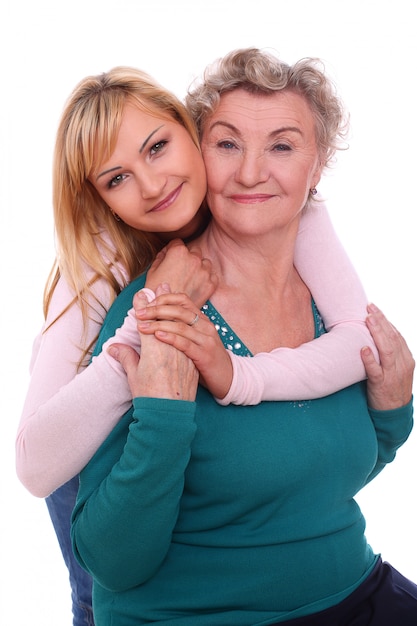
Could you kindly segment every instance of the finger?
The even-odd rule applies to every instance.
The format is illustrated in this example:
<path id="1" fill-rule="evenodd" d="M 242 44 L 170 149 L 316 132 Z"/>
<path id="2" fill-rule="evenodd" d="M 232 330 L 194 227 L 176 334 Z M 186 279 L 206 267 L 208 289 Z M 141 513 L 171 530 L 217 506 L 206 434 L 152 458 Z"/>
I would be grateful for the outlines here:
<path id="1" fill-rule="evenodd" d="M 115 343 L 110 346 L 107 350 L 110 355 L 117 361 L 121 364 L 123 368 L 128 375 L 136 369 L 139 362 L 140 358 L 136 351 L 131 347 L 127 345 L 123 344 L 119 344 Z"/>
<path id="2" fill-rule="evenodd" d="M 161 284 L 157 286 L 155 293 L 156 297 L 158 297 L 162 295 L 171 293 L 171 291 L 170 287 L 168 283 L 161 283 Z"/>
<path id="3" fill-rule="evenodd" d="M 177 238 L 172 240 L 165 246 L 166 255 L 172 261 L 176 259 L 182 259 L 184 254 L 187 256 L 189 255 L 188 249 L 182 240 Z"/>
<path id="4" fill-rule="evenodd" d="M 381 367 L 377 361 L 372 351 L 369 347 L 364 347 L 361 351 L 361 356 L 365 369 L 368 380 L 374 383 L 382 381 L 383 377 L 383 371 Z"/>
<path id="5" fill-rule="evenodd" d="M 201 263 L 203 267 L 209 270 L 212 266 L 212 264 L 211 260 L 205 257 L 201 259 Z"/>
<path id="6" fill-rule="evenodd" d="M 206 363 L 213 351 L 215 344 L 215 340 L 217 333 L 215 338 L 211 337 L 209 333 L 203 333 L 197 332 L 191 328 L 178 323 L 173 322 L 167 324 L 164 330 L 159 329 L 155 333 L 155 338 L 162 342 L 170 345 L 183 353 L 194 362 L 199 370 L 202 364 Z"/>
<path id="7" fill-rule="evenodd" d="M 196 313 L 194 318 L 193 318 L 191 322 L 188 322 L 189 327 L 190 326 L 193 326 L 198 322 L 200 318 L 198 313 Z"/>
<path id="8" fill-rule="evenodd" d="M 368 308 L 368 318 L 373 321 L 373 325 L 376 327 L 380 327 L 391 339 L 398 336 L 401 336 L 399 332 L 396 328 L 387 318 L 384 314 L 377 306 L 372 303 L 370 303 L 367 308 Z"/>
<path id="9" fill-rule="evenodd" d="M 156 255 L 151 267 L 155 270 L 159 267 L 165 258 L 167 252 L 166 247 L 163 247 Z"/>
<path id="10" fill-rule="evenodd" d="M 217 332 L 211 321 L 203 314 L 198 310 L 189 310 L 182 307 L 155 307 L 155 316 L 153 316 L 154 312 L 147 309 L 146 316 L 142 319 L 138 319 L 137 326 L 140 333 L 146 335 L 157 334 L 158 332 L 169 333 L 180 336 L 199 345 L 209 338 L 213 339 L 213 335 L 217 339 Z"/>
<path id="11" fill-rule="evenodd" d="M 136 293 L 135 294 L 133 298 L 133 306 L 135 310 L 135 314 L 137 310 L 143 310 L 147 308 L 150 303 L 149 302 L 144 292 L 140 291 Z"/>
<path id="12" fill-rule="evenodd" d="M 212 271 L 210 273 L 210 286 L 211 284 L 212 291 L 209 297 L 213 294 L 218 285 L 219 279 L 219 278 L 216 272 Z"/>
<path id="13" fill-rule="evenodd" d="M 168 286 L 168 291 L 163 292 L 162 289 L 155 300 L 155 305 L 165 305 L 169 306 L 173 305 L 182 306 L 190 310 L 190 309 L 197 310 L 196 306 L 191 299 L 186 293 L 181 292 L 177 292 L 173 293 Z"/>
<path id="14" fill-rule="evenodd" d="M 179 293 L 163 293 L 163 284 L 161 289 L 157 288 L 158 297 L 150 303 L 146 303 L 142 300 L 134 299 L 134 308 L 137 319 L 176 319 L 187 323 L 192 321 L 199 310 L 189 297 L 185 294 Z"/>
<path id="15" fill-rule="evenodd" d="M 172 292 L 169 283 L 163 283 L 159 284 L 155 289 L 156 298 L 152 302 L 148 302 L 148 304 L 153 306 L 158 305 L 179 305 L 189 307 L 196 309 L 196 306 L 187 294 L 182 292 Z M 136 292 L 139 294 L 144 293 L 140 292 Z"/>
<path id="16" fill-rule="evenodd" d="M 371 304 L 367 309 L 371 312 L 366 319 L 367 326 L 373 338 L 379 353 L 381 364 L 385 367 L 394 362 L 396 357 L 396 353 L 400 347 L 401 336 L 398 332 L 378 308 Z"/>
<path id="17" fill-rule="evenodd" d="M 193 305 L 192 308 L 187 308 L 180 305 L 154 305 L 136 311 L 136 318 L 139 324 L 144 323 L 149 323 L 156 324 L 157 322 L 172 321 L 176 323 L 181 323 L 190 327 L 197 325 L 200 320 L 203 320 L 203 314 L 197 309 Z M 142 330 L 141 326 L 138 327 Z"/>
<path id="18" fill-rule="evenodd" d="M 201 249 L 197 246 L 195 246 L 191 243 L 188 248 L 189 252 L 199 258 L 202 259 L 203 257 Z"/>
<path id="19" fill-rule="evenodd" d="M 178 237 L 171 240 L 165 245 L 163 249 L 167 252 L 171 249 L 177 247 L 185 247 L 184 241 Z"/>

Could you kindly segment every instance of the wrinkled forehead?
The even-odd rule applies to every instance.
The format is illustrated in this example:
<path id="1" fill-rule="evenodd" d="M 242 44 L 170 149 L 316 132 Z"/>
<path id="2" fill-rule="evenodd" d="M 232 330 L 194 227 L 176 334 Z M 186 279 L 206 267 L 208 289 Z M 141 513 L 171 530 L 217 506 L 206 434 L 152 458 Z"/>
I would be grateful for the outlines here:
<path id="1" fill-rule="evenodd" d="M 222 124 L 234 126 L 261 125 L 274 127 L 284 125 L 295 126 L 312 130 L 315 126 L 315 117 L 308 101 L 303 95 L 291 89 L 285 89 L 277 91 L 263 92 L 252 92 L 242 88 L 238 88 L 221 94 L 217 106 L 207 117 L 204 124 L 203 135 L 217 124 Z"/>

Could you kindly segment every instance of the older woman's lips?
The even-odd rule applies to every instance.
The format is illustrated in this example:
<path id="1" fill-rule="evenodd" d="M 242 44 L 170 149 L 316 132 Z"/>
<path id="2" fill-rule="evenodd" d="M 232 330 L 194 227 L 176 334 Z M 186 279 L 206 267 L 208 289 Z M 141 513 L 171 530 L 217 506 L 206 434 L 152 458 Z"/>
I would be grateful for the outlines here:
<path id="1" fill-rule="evenodd" d="M 231 199 L 238 203 L 247 204 L 252 204 L 264 202 L 269 200 L 274 196 L 271 194 L 231 194 Z"/>
<path id="2" fill-rule="evenodd" d="M 174 203 L 178 197 L 180 195 L 183 183 L 181 183 L 178 187 L 160 202 L 158 204 L 151 208 L 149 212 L 153 212 L 157 211 L 164 210 Z"/>

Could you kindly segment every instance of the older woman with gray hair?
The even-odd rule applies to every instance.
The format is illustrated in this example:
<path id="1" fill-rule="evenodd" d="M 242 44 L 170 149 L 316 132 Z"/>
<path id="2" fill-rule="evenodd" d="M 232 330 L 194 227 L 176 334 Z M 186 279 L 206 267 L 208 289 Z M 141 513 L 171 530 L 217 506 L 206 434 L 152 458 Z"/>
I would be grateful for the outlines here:
<path id="1" fill-rule="evenodd" d="M 193 243 L 213 265 L 219 279 L 217 288 L 200 312 L 185 295 L 159 290 L 151 307 L 141 295 L 135 296 L 142 345 L 140 361 L 127 347 L 115 346 L 112 351 L 126 369 L 134 403 L 81 474 L 79 496 L 73 517 L 72 536 L 76 557 L 94 578 L 94 612 L 97 626 L 155 624 L 166 626 L 340 625 L 415 626 L 417 611 L 417 587 L 380 558 L 366 541 L 364 516 L 354 498 L 393 458 L 412 430 L 412 376 L 415 363 L 403 339 L 376 308 L 372 308 L 372 331 L 380 356 L 380 364 L 366 349 L 362 355 L 368 372 L 368 402 L 365 383 L 358 383 L 320 399 L 288 402 L 265 401 L 253 406 L 220 405 L 197 380 L 216 376 L 229 358 L 223 346 L 250 359 L 278 348 L 294 348 L 326 332 L 310 292 L 294 267 L 294 252 L 301 212 L 343 136 L 343 111 L 329 80 L 315 60 L 303 60 L 290 67 L 271 55 L 253 48 L 232 52 L 205 73 L 202 83 L 189 93 L 187 104 L 198 126 L 208 179 L 208 202 L 213 218 L 204 233 Z M 98 342 L 99 347 L 121 325 L 134 296 L 144 285 L 145 277 L 137 278 L 119 295 L 107 316 Z"/>

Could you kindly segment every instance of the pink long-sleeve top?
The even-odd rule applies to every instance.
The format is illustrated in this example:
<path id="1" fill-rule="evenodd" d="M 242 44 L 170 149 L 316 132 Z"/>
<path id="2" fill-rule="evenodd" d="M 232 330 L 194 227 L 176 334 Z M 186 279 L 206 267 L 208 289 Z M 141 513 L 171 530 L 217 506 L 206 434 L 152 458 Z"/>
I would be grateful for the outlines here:
<path id="1" fill-rule="evenodd" d="M 120 364 L 110 357 L 106 349 L 111 342 L 127 343 L 140 352 L 140 340 L 133 309 L 128 314 L 123 325 L 89 366 L 79 371 L 78 364 L 84 347 L 98 335 L 105 313 L 111 303 L 107 284 L 103 279 L 94 283 L 90 319 L 85 330 L 79 306 L 74 304 L 59 318 L 60 313 L 73 301 L 73 294 L 65 280 L 61 278 L 53 295 L 44 327 L 34 343 L 30 369 L 31 378 L 18 429 L 16 441 L 16 468 L 20 480 L 33 495 L 43 498 L 81 471 L 131 404 L 131 395 L 126 376 Z M 329 333 L 294 349 L 279 348 L 268 353 L 258 353 L 253 358 L 231 355 L 233 367 L 233 381 L 227 396 L 218 402 L 222 404 L 256 404 L 263 400 L 311 399 L 327 395 L 366 378 L 359 350 L 366 345 L 377 351 L 365 323 L 367 298 L 358 276 L 335 232 L 324 204 L 314 203 L 302 215 L 295 253 L 295 264 L 301 276 L 311 291 Z M 120 285 L 126 277 L 125 268 L 119 267 Z M 103 304 L 103 314 L 97 311 L 97 300 Z"/>

